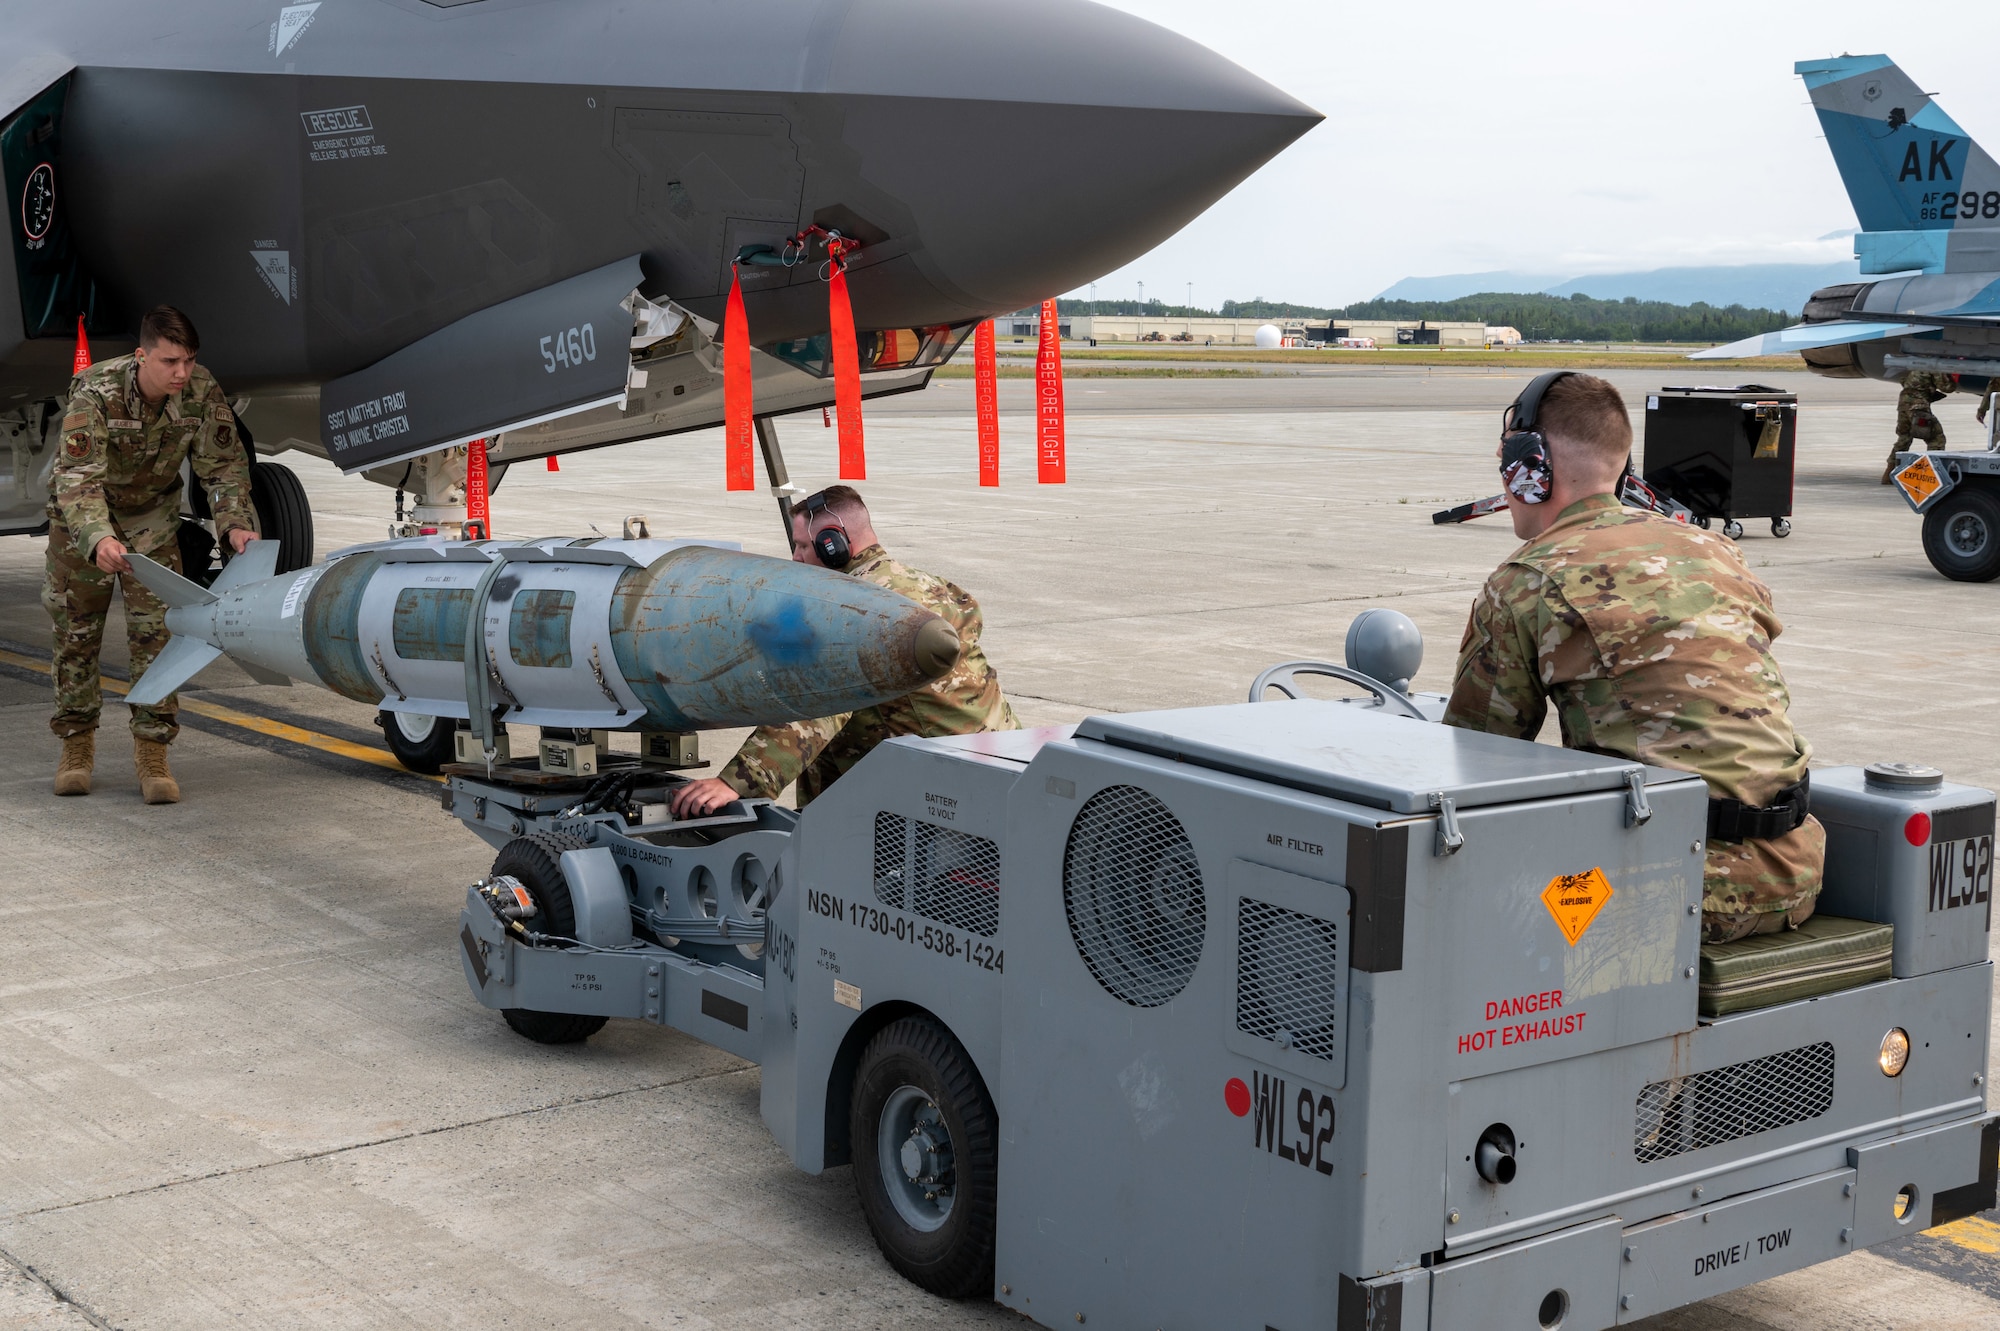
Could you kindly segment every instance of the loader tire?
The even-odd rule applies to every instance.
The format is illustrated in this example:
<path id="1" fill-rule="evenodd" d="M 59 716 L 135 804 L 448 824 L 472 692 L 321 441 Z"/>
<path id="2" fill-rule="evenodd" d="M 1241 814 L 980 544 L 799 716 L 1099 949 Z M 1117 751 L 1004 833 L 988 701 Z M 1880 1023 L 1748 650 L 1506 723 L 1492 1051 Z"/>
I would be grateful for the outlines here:
<path id="1" fill-rule="evenodd" d="M 561 937 L 573 937 L 576 926 L 573 903 L 558 860 L 564 851 L 583 848 L 584 842 L 568 835 L 533 831 L 506 843 L 494 862 L 492 874 L 513 876 L 526 888 L 538 907 L 539 915 L 526 922 L 532 932 Z M 502 1009 L 503 1018 L 516 1033 L 541 1044 L 568 1044 L 581 1042 L 604 1027 L 608 1020 L 606 1016 L 547 1012 L 521 1008 Z"/>
<path id="2" fill-rule="evenodd" d="M 932 1293 L 949 1298 L 992 1297 L 997 1206 L 997 1112 L 972 1059 L 950 1032 L 932 1018 L 912 1016 L 893 1021 L 870 1040 L 857 1063 L 850 1106 L 852 1170 L 864 1215 L 884 1256 L 899 1273 Z"/>
<path id="3" fill-rule="evenodd" d="M 1922 531 L 1923 549 L 1935 569 L 1952 580 L 1985 583 L 2000 575 L 2000 489 L 1975 482 L 1945 496 L 1925 515 Z"/>

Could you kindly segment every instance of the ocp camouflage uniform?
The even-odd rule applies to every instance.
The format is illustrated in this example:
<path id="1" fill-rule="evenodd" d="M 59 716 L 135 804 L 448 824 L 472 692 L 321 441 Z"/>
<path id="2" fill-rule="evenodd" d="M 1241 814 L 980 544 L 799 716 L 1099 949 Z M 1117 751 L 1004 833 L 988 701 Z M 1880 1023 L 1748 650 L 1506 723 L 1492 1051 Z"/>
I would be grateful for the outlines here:
<path id="1" fill-rule="evenodd" d="M 126 355 L 96 364 L 73 379 L 48 506 L 49 534 L 43 602 L 53 620 L 55 711 L 50 727 L 60 739 L 97 728 L 100 713 L 99 654 L 114 581 L 123 587 L 132 676 L 139 677 L 168 640 L 162 603 L 131 575 L 105 574 L 91 559 L 97 545 L 106 536 L 179 572 L 180 469 L 187 460 L 209 493 L 219 537 L 234 529 L 256 530 L 248 462 L 230 409 L 214 377 L 197 364 L 182 391 L 156 406 L 145 403 L 137 384 L 137 358 Z M 167 743 L 177 734 L 177 697 L 171 695 L 156 706 L 131 709 L 134 737 Z"/>
<path id="2" fill-rule="evenodd" d="M 1770 645 L 1781 630 L 1768 590 L 1748 569 L 1733 541 L 1623 505 L 1602 493 L 1571 504 L 1542 535 L 1521 547 L 1489 577 L 1470 614 L 1445 723 L 1525 739 L 1537 735 L 1553 698 L 1566 745 L 1700 774 L 1714 794 L 1761 808 L 1805 773 L 1811 749 L 1788 721 L 1789 695 Z M 1794 926 L 1809 916 L 1820 887 L 1826 833 L 1812 818 L 1777 839 L 1707 843 L 1703 915 L 1710 938 L 1740 936 L 1756 918 L 1784 911 Z"/>
<path id="3" fill-rule="evenodd" d="M 1946 447 L 1946 434 L 1941 421 L 1930 405 L 1948 396 L 1958 387 L 1948 374 L 1912 370 L 1904 378 L 1897 403 L 1896 444 L 1892 453 L 1909 450 L 1920 429 L 1933 450 Z M 1927 419 L 1931 424 L 1926 431 L 1919 424 L 1919 418 Z"/>
<path id="4" fill-rule="evenodd" d="M 904 566 L 889 557 L 878 544 L 859 551 L 844 572 L 899 593 L 945 619 L 957 632 L 963 648 L 958 663 L 947 675 L 906 695 L 860 711 L 756 729 L 718 776 L 741 795 L 775 798 L 796 779 L 802 808 L 886 739 L 897 735 L 936 736 L 1020 728 L 1020 724 L 979 644 L 983 618 L 975 598 L 951 582 Z"/>

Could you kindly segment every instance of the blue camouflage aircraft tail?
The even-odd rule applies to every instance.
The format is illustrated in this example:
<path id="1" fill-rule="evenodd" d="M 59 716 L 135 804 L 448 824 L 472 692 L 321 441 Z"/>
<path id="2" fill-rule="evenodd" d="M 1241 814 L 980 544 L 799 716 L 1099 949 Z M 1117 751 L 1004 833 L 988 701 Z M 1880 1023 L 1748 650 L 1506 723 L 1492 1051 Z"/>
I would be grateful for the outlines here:
<path id="1" fill-rule="evenodd" d="M 1856 237 L 1856 253 L 1864 275 L 1919 270 L 1933 272 L 2000 269 L 2000 166 L 1886 55 L 1845 56 L 1797 62 L 1795 72 L 1804 78 L 1863 232 Z"/>

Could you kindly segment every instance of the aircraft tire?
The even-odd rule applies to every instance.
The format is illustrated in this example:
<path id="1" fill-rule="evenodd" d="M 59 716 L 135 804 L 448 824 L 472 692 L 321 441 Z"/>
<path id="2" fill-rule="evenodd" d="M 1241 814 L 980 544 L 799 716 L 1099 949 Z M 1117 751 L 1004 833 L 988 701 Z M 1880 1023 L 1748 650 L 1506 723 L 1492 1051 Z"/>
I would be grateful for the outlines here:
<path id="1" fill-rule="evenodd" d="M 572 836 L 543 832 L 532 832 L 509 841 L 495 858 L 492 873 L 513 876 L 529 893 L 541 912 L 526 925 L 533 932 L 566 938 L 573 937 L 576 926 L 573 903 L 559 863 L 563 851 L 583 848 L 586 843 Z M 606 1016 L 548 1012 L 519 1008 L 502 1009 L 503 1020 L 519 1035 L 541 1044 L 569 1044 L 581 1042 L 602 1028 L 609 1021 Z"/>
<path id="2" fill-rule="evenodd" d="M 282 464 L 256 460 L 252 467 L 251 501 L 256 513 L 262 538 L 279 540 L 281 547 L 276 572 L 281 574 L 306 568 L 314 561 L 314 528 L 312 512 L 305 491 L 296 474 Z"/>
<path id="3" fill-rule="evenodd" d="M 1922 537 L 1925 554 L 1935 569 L 1951 580 L 1985 583 L 2000 575 L 2000 494 L 1995 488 L 1976 482 L 1967 483 L 1941 500 L 1924 517 Z"/>
<path id="4" fill-rule="evenodd" d="M 217 546 L 213 536 L 200 523 L 183 517 L 177 532 L 177 543 L 180 553 L 183 576 L 203 587 L 211 585 L 219 574 L 219 569 L 215 565 Z"/>
<path id="5" fill-rule="evenodd" d="M 997 1225 L 997 1111 L 968 1053 L 942 1025 L 927 1016 L 907 1016 L 891 1022 L 872 1038 L 859 1057 L 849 1109 L 853 1175 L 865 1218 L 883 1254 L 896 1270 L 924 1289 L 946 1298 L 990 1297 L 993 1291 L 995 1236 Z M 920 1171 L 936 1171 L 941 1162 L 950 1170 L 949 1198 L 940 1206 L 935 1172 L 927 1180 L 910 1169 L 912 1159 Z"/>
<path id="6" fill-rule="evenodd" d="M 387 746 L 400 764 L 410 771 L 426 775 L 437 775 L 444 764 L 454 761 L 456 756 L 455 733 L 458 724 L 454 719 L 383 710 L 378 713 L 377 723 L 383 730 Z"/>

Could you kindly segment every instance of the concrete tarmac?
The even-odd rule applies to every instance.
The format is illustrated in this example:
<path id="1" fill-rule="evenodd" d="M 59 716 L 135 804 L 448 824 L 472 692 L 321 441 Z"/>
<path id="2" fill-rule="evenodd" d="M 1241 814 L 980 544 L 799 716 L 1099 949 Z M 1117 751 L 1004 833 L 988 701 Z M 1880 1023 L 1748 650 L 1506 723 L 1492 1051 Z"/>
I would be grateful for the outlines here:
<path id="1" fill-rule="evenodd" d="M 456 911 L 492 854 L 436 806 L 436 785 L 353 755 L 382 747 L 369 710 L 314 689 L 261 687 L 224 662 L 198 680 L 173 757 L 186 801 L 156 809 L 139 803 L 118 704 L 108 704 L 93 795 L 52 798 L 41 540 L 0 542 L 0 829 L 0 919 L 11 939 L 0 985 L 0 1328 L 875 1327 L 1026 1326 L 993 1304 L 932 1299 L 889 1271 L 863 1225 L 846 1168 L 812 1178 L 793 1169 L 759 1122 L 757 1068 L 669 1031 L 617 1022 L 579 1048 L 523 1042 L 468 995 L 455 953 Z M 1236 701 L 1261 666 L 1292 657 L 1338 658 L 1347 619 L 1373 604 L 1409 612 L 1429 642 L 1417 688 L 1443 689 L 1473 591 L 1515 543 L 1503 519 L 1437 529 L 1430 511 L 1493 492 L 1497 417 L 1527 373 L 1360 367 L 1299 378 L 1076 380 L 1069 385 L 1069 485 L 1034 485 L 1027 383 L 1003 382 L 1003 489 L 977 488 L 971 386 L 960 380 L 869 407 L 870 500 L 892 553 L 961 582 L 983 603 L 986 647 L 1027 724 L 1069 721 L 1097 712 Z M 1803 397 L 1795 533 L 1781 541 L 1755 522 L 1742 541 L 1788 627 L 1776 648 L 1819 763 L 1922 760 L 1974 785 L 1999 785 L 2000 587 L 1948 583 L 1922 559 L 1916 519 L 1876 481 L 1893 424 L 1894 388 L 1773 371 L 1756 376 Z M 1993 1215 L 1748 1288 L 1639 1325 L 1678 1331 L 2000 1326 L 2000 1219 Z M 656 534 L 728 537 L 773 554 L 784 546 L 768 496 L 725 493 L 718 431 L 515 467 L 494 496 L 501 535 L 610 533 L 641 512 Z M 391 497 L 311 459 L 289 458 L 313 496 L 321 552 L 381 535 Z M 814 415 L 780 423 L 794 476 L 809 487 L 834 477 L 834 437 Z M 1610 372 L 1637 409 L 1646 389 L 1718 377 L 1695 368 Z M 1945 425 L 1972 441 L 1971 398 L 1941 403 Z M 114 676 L 126 659 L 115 621 L 105 659 Z M 704 737 L 708 756 L 726 758 L 735 736 Z"/>

